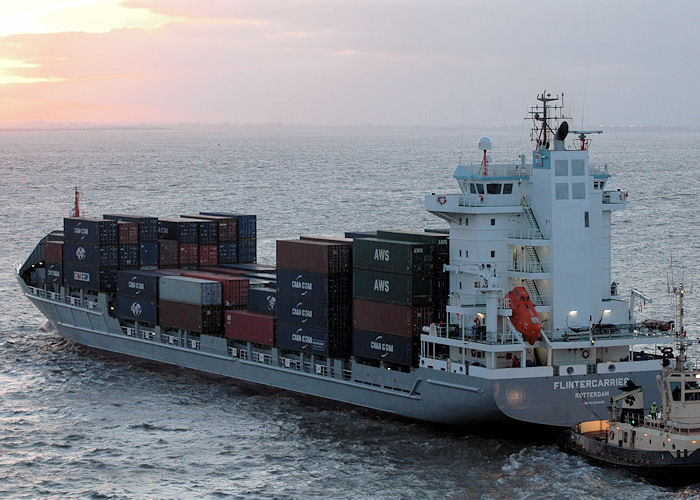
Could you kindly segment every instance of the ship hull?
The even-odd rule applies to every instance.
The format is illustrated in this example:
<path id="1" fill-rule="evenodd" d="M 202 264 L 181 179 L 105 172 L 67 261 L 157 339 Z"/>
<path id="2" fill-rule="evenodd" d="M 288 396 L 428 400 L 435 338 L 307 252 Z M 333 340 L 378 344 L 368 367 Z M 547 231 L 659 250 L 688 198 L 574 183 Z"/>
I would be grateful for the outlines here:
<path id="1" fill-rule="evenodd" d="M 697 473 L 700 468 L 700 452 L 696 451 L 690 454 L 684 454 L 680 451 L 674 455 L 669 451 L 659 451 L 622 448 L 598 439 L 594 435 L 578 432 L 572 429 L 564 432 L 560 439 L 560 446 L 564 449 L 578 454 L 596 462 L 611 466 L 627 468 L 647 477 L 662 479 L 667 482 L 680 482 L 693 483 L 697 481 Z"/>
<path id="2" fill-rule="evenodd" d="M 226 346 L 225 339 L 202 335 L 200 349 L 192 349 L 183 345 L 172 345 L 162 340 L 126 335 L 117 319 L 103 312 L 108 310 L 106 297 L 101 293 L 97 307 L 93 310 L 34 295 L 20 277 L 19 282 L 26 296 L 47 318 L 63 338 L 83 346 L 172 365 L 351 405 L 418 420 L 461 426 L 478 426 L 506 420 L 517 420 L 552 426 L 569 426 L 591 417 L 590 401 L 584 402 L 568 391 L 555 390 L 555 380 L 564 377 L 541 377 L 522 379 L 496 380 L 426 368 L 414 368 L 409 373 L 394 371 L 340 359 L 325 360 L 328 373 L 318 374 L 313 370 L 313 357 L 307 369 L 297 369 L 284 367 L 277 348 L 268 349 L 266 361 L 232 357 Z M 643 383 L 652 381 L 657 372 L 635 373 L 634 380 Z M 632 374 L 618 373 L 615 378 L 630 378 Z"/>

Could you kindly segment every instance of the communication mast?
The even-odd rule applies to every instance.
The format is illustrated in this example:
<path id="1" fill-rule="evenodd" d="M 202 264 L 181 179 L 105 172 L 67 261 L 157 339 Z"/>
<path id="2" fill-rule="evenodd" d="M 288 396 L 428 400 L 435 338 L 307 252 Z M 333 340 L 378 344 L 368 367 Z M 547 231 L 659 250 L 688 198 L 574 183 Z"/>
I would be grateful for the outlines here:
<path id="1" fill-rule="evenodd" d="M 531 140 L 536 143 L 536 149 L 549 149 L 550 143 L 550 139 L 555 137 L 560 121 L 572 118 L 564 116 L 564 94 L 553 96 L 545 90 L 536 98 L 542 104 L 532 106 L 526 119 L 531 119 L 533 123 L 531 131 Z"/>

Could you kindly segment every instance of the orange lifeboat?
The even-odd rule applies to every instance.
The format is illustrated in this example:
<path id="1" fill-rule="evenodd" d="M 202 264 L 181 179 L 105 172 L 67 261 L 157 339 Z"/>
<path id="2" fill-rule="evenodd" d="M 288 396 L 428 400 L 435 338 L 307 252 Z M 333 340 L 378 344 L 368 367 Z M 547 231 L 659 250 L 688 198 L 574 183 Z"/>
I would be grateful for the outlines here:
<path id="1" fill-rule="evenodd" d="M 525 288 L 520 286 L 515 288 L 506 295 L 510 300 L 512 314 L 510 318 L 513 325 L 532 346 L 539 337 L 541 332 L 541 324 L 539 316 Z"/>

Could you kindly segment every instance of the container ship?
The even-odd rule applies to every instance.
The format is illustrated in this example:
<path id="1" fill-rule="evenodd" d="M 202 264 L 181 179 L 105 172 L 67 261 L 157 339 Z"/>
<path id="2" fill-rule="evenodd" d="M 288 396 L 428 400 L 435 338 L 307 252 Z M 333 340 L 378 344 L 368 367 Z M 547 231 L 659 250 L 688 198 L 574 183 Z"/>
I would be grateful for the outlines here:
<path id="1" fill-rule="evenodd" d="M 646 297 L 636 289 L 623 298 L 611 276 L 611 214 L 626 207 L 627 195 L 619 190 L 607 190 L 609 170 L 589 164 L 590 131 L 571 132 L 577 142 L 566 144 L 568 126 L 562 113 L 562 98 L 543 93 L 529 113 L 533 123 L 533 158 L 499 166 L 490 161 L 491 141 L 485 136 L 478 141 L 484 157 L 479 166 L 458 165 L 454 173 L 459 192 L 426 194 L 425 209 L 447 223 L 446 230 L 379 230 L 336 237 L 312 236 L 276 241 L 276 265 L 256 264 L 256 215 L 216 211 L 162 218 L 130 214 L 106 214 L 101 218 L 81 217 L 76 193 L 75 217 L 64 218 L 63 228 L 46 235 L 15 271 L 22 291 L 65 339 L 83 346 L 182 367 L 419 420 L 456 425 L 476 425 L 506 420 L 565 427 L 605 414 L 607 403 L 630 381 L 652 392 L 663 361 L 658 349 L 675 341 L 674 323 L 657 320 L 636 321 L 635 310 Z"/>

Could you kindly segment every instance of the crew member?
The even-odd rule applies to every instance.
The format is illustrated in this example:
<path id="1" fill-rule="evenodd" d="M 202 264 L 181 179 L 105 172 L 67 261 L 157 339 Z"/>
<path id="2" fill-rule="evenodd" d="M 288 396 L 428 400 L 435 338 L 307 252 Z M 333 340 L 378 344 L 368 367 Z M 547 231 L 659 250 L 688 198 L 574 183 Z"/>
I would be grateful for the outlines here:
<path id="1" fill-rule="evenodd" d="M 650 409 L 650 414 L 652 419 L 655 420 L 657 419 L 657 411 L 658 411 L 657 407 L 656 402 L 653 402 Z"/>

